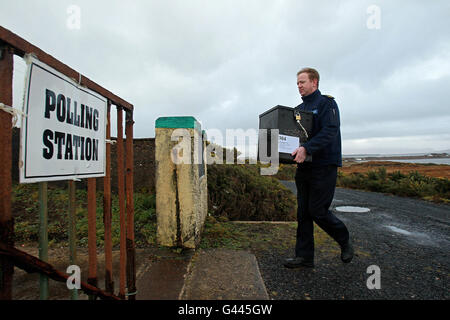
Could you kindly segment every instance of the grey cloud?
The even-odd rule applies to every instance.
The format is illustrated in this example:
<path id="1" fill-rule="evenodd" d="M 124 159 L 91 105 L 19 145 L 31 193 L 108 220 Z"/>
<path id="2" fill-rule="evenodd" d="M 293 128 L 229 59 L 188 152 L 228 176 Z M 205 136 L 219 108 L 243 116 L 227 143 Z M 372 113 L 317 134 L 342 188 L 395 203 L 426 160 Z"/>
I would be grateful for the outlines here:
<path id="1" fill-rule="evenodd" d="M 294 106 L 301 102 L 296 86 L 295 74 L 302 66 L 315 66 L 321 74 L 320 90 L 337 98 L 341 112 L 343 139 L 369 138 L 373 137 L 390 138 L 432 134 L 439 140 L 448 131 L 442 119 L 450 118 L 450 110 L 445 93 L 450 84 L 450 72 L 445 71 L 450 54 L 449 1 L 411 2 L 377 1 L 381 14 L 381 29 L 372 31 L 366 27 L 367 9 L 373 1 L 298 1 L 294 0 L 210 1 L 79 1 L 75 3 L 81 8 L 81 30 L 69 30 L 66 26 L 66 9 L 74 1 L 26 0 L 9 1 L 1 0 L 0 23 L 135 105 L 135 137 L 154 136 L 154 121 L 158 116 L 179 115 L 193 115 L 209 128 L 257 128 L 259 114 L 278 104 Z M 429 76 L 432 68 L 436 77 Z"/>

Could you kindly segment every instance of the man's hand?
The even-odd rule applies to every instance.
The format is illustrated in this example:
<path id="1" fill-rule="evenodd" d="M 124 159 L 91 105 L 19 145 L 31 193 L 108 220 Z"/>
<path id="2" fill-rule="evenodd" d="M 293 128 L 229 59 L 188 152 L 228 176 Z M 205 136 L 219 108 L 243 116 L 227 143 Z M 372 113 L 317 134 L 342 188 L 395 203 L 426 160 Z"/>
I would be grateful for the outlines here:
<path id="1" fill-rule="evenodd" d="M 306 149 L 303 147 L 298 147 L 298 148 L 294 150 L 291 154 L 293 156 L 295 156 L 294 161 L 298 163 L 302 163 L 305 161 L 307 154 Z"/>

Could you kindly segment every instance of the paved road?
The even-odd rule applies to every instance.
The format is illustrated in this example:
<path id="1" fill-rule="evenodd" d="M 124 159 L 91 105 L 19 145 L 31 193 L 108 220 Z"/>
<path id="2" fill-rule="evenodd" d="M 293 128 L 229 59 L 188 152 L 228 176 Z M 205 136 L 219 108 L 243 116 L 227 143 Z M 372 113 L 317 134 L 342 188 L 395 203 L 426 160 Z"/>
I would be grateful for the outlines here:
<path id="1" fill-rule="evenodd" d="M 316 247 L 316 268 L 291 270 L 283 268 L 281 260 L 292 255 L 293 250 L 274 250 L 270 252 L 255 252 L 270 298 L 275 299 L 449 299 L 450 261 L 450 206 L 435 204 L 419 200 L 386 195 L 375 193 L 337 188 L 333 202 L 332 209 L 338 217 L 344 221 L 350 231 L 357 254 L 352 262 L 346 266 L 339 259 L 339 247 L 331 240 Z M 373 271 L 367 274 L 367 268 L 373 265 L 379 266 L 381 289 L 368 289 L 367 282 L 369 277 L 373 278 Z M 370 208 L 369 212 L 361 213 L 335 211 L 338 206 L 354 206 Z M 295 193 L 295 183 L 282 182 Z"/>

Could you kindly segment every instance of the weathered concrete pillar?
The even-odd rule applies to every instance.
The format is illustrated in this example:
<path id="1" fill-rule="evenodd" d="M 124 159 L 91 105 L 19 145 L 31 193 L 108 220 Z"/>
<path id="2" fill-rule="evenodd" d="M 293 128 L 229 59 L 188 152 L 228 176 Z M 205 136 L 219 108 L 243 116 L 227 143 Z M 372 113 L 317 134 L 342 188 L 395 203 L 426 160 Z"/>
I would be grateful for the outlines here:
<path id="1" fill-rule="evenodd" d="M 161 117 L 156 120 L 155 156 L 156 168 L 156 201 L 157 223 L 157 239 L 159 244 L 163 246 L 174 247 L 194 248 L 198 245 L 207 213 L 207 177 L 205 155 L 205 141 L 200 123 L 193 117 Z"/>

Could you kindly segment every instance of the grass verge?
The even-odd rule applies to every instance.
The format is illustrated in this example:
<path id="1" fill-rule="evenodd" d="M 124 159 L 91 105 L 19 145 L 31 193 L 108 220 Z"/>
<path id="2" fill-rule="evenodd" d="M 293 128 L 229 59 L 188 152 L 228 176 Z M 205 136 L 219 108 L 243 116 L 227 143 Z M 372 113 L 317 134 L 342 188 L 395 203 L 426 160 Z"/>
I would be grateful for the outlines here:
<path id="1" fill-rule="evenodd" d="M 450 203 L 450 179 L 438 178 L 426 176 L 417 171 L 413 171 L 406 174 L 396 171 L 387 174 L 386 168 L 382 167 L 375 170 L 370 170 L 365 173 L 353 173 L 345 175 L 341 171 L 338 178 L 337 186 L 347 188 L 364 190 L 376 192 L 387 193 L 405 197 L 419 198 L 435 202 Z"/>
<path id="2" fill-rule="evenodd" d="M 12 190 L 12 209 L 14 221 L 15 237 L 15 243 L 21 245 L 37 242 L 39 233 L 39 217 L 38 184 L 14 184 Z M 48 235 L 50 247 L 61 246 L 68 246 L 68 194 L 67 189 L 49 184 L 48 191 Z M 155 194 L 134 193 L 134 200 L 135 242 L 137 247 L 144 247 L 156 244 L 156 227 Z M 76 189 L 76 215 L 77 247 L 87 247 L 88 222 L 87 205 L 87 191 L 83 189 Z M 96 192 L 96 212 L 97 246 L 103 247 L 104 241 L 103 206 L 103 192 Z M 117 194 L 112 194 L 112 241 L 114 248 L 120 245 L 120 222 L 118 198 Z"/>
<path id="3" fill-rule="evenodd" d="M 389 162 L 378 162 L 358 163 L 350 165 L 346 165 L 338 171 L 337 187 L 339 187 L 391 194 L 404 197 L 416 198 L 439 203 L 450 203 L 450 180 L 447 178 L 450 166 L 446 165 L 422 164 L 416 164 Z M 279 171 L 275 177 L 281 180 L 294 180 L 296 165 L 280 165 Z"/>
<path id="4" fill-rule="evenodd" d="M 279 250 L 287 250 L 295 248 L 296 236 L 297 222 L 278 223 L 264 222 L 254 222 L 248 223 L 216 220 L 214 217 L 208 216 L 205 223 L 205 227 L 200 244 L 200 248 L 223 248 L 237 250 L 266 251 Z M 315 242 L 317 246 L 332 246 L 336 247 L 333 240 L 322 230 L 316 225 L 314 231 Z"/>

